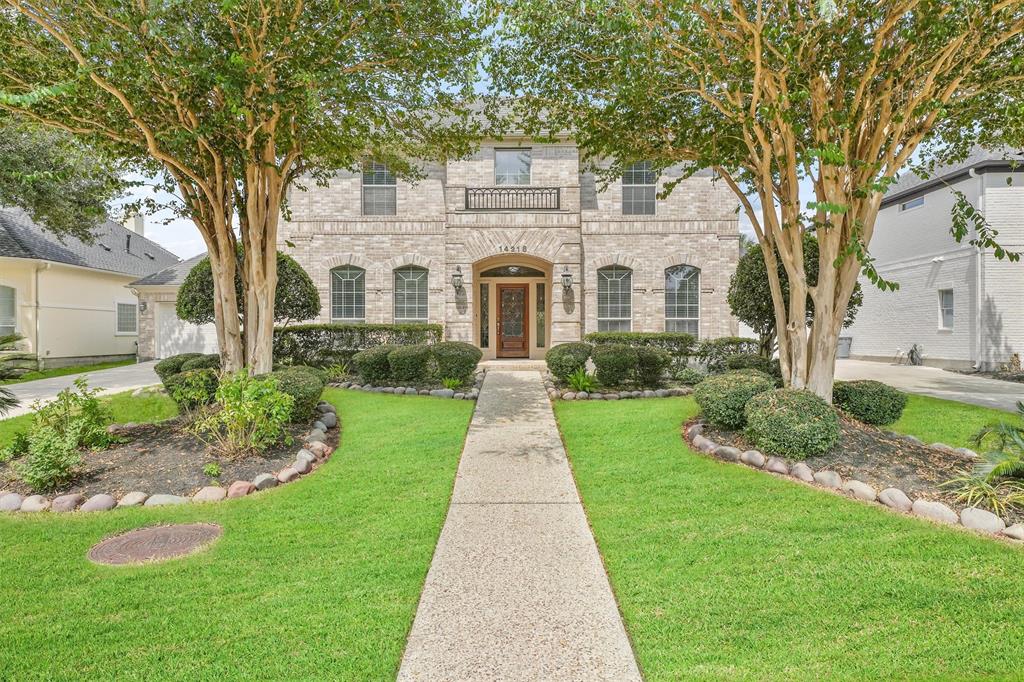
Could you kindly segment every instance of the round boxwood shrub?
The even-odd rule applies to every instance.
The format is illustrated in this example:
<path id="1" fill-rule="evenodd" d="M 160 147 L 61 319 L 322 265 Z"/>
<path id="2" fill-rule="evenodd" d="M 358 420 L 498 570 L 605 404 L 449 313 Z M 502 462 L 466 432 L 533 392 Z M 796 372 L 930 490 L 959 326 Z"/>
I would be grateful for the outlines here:
<path id="1" fill-rule="evenodd" d="M 907 395 L 883 383 L 871 380 L 858 380 L 847 382 L 835 382 L 833 389 L 833 401 L 836 406 L 861 422 L 878 425 L 886 425 L 899 421 L 907 402 Z"/>
<path id="2" fill-rule="evenodd" d="M 449 341 L 435 344 L 430 348 L 436 363 L 436 374 L 438 379 L 458 379 L 464 384 L 469 382 L 482 356 L 481 350 L 470 344 L 462 342 Z"/>
<path id="3" fill-rule="evenodd" d="M 755 353 L 739 353 L 725 357 L 725 366 L 728 370 L 755 369 L 770 375 L 774 374 L 772 362 L 771 360 Z"/>
<path id="4" fill-rule="evenodd" d="M 197 353 L 186 353 L 169 357 L 157 362 L 154 366 L 154 371 L 164 383 L 168 378 L 183 371 L 181 366 L 188 361 L 203 356 L 203 354 Z"/>
<path id="5" fill-rule="evenodd" d="M 420 344 L 395 347 L 388 355 L 388 361 L 390 369 L 390 377 L 395 383 L 404 385 L 424 383 L 430 373 L 431 351 L 429 346 Z"/>
<path id="6" fill-rule="evenodd" d="M 822 399 L 809 391 L 798 389 L 776 389 L 761 393 L 751 398 L 745 408 L 747 424 L 746 434 L 756 447 L 766 452 L 792 458 L 802 458 L 823 453 L 835 446 L 840 437 L 840 423 L 835 410 Z"/>
<path id="7" fill-rule="evenodd" d="M 309 421 L 313 416 L 321 395 L 326 384 L 322 372 L 314 368 L 298 365 L 275 371 L 268 375 L 277 380 L 279 390 L 293 398 L 289 421 L 293 423 L 300 423 Z"/>
<path id="8" fill-rule="evenodd" d="M 594 347 L 592 357 L 595 367 L 595 375 L 601 384 L 608 387 L 615 386 L 620 386 L 633 377 L 637 367 L 637 349 L 622 344 L 602 344 Z"/>
<path id="9" fill-rule="evenodd" d="M 635 351 L 636 357 L 636 380 L 644 388 L 657 388 L 663 384 L 666 372 L 672 363 L 673 357 L 668 351 L 651 347 L 636 347 Z"/>
<path id="10" fill-rule="evenodd" d="M 163 382 L 168 394 L 182 410 L 189 411 L 213 402 L 219 385 L 219 376 L 217 370 L 206 368 L 187 370 L 170 376 Z"/>
<path id="11" fill-rule="evenodd" d="M 756 370 L 741 370 L 717 375 L 709 376 L 695 387 L 694 397 L 707 419 L 714 424 L 729 429 L 740 429 L 746 424 L 745 407 L 754 396 L 774 389 L 775 383 L 771 377 Z"/>
<path id="12" fill-rule="evenodd" d="M 209 369 L 220 370 L 220 358 L 219 354 L 205 354 L 190 359 L 183 363 L 181 367 L 181 371 L 188 371 L 198 369 Z"/>
<path id="13" fill-rule="evenodd" d="M 383 344 L 356 353 L 352 359 L 356 369 L 364 382 L 374 385 L 384 385 L 390 380 L 390 368 L 388 356 L 396 346 Z"/>
<path id="14" fill-rule="evenodd" d="M 585 369 L 587 361 L 591 355 L 593 348 L 590 344 L 575 342 L 556 345 L 549 349 L 546 355 L 546 361 L 548 368 L 552 375 L 562 382 L 567 382 L 570 375 L 582 368 Z"/>

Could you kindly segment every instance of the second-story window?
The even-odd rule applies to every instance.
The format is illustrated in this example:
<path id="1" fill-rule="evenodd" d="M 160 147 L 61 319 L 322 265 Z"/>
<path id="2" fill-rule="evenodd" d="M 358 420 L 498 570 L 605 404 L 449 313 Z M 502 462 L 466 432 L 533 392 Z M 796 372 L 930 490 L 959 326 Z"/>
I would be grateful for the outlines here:
<path id="1" fill-rule="evenodd" d="M 396 179 L 385 164 L 376 162 L 369 162 L 364 165 L 362 176 L 362 206 L 364 215 L 396 215 Z"/>
<path id="2" fill-rule="evenodd" d="M 640 161 L 627 166 L 623 173 L 622 184 L 622 215 L 655 215 L 656 186 L 656 173 L 652 170 L 651 161 Z"/>
<path id="3" fill-rule="evenodd" d="M 495 185 L 529 185 L 531 181 L 531 167 L 532 157 L 530 149 L 496 149 L 495 154 Z"/>

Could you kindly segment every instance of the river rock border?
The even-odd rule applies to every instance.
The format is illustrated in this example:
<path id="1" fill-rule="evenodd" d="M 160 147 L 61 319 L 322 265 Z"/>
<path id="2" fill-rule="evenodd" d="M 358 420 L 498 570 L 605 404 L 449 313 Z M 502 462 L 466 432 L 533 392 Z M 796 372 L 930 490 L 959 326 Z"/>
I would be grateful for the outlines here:
<path id="1" fill-rule="evenodd" d="M 100 493 L 87 498 L 81 493 L 62 495 L 51 500 L 41 495 L 22 496 L 15 492 L 0 493 L 0 512 L 85 512 L 109 511 L 118 508 L 145 506 L 149 507 L 214 502 L 247 496 L 255 492 L 286 484 L 312 472 L 328 459 L 334 450 L 326 442 L 326 435 L 329 430 L 340 428 L 340 423 L 334 406 L 322 400 L 317 406 L 318 415 L 304 439 L 304 446 L 297 452 L 295 461 L 274 473 L 265 473 L 255 476 L 252 481 L 236 481 L 226 488 L 219 486 L 205 486 L 189 497 L 169 494 L 150 494 L 138 491 L 126 493 L 119 501 L 113 495 Z M 111 433 L 127 433 L 141 425 L 133 423 L 111 425 L 108 429 Z"/>
<path id="2" fill-rule="evenodd" d="M 855 479 L 843 480 L 837 472 L 829 470 L 815 471 L 802 461 L 790 467 L 786 461 L 777 457 L 768 457 L 756 450 L 743 451 L 731 446 L 719 444 L 703 435 L 703 422 L 692 422 L 684 428 L 684 438 L 695 451 L 710 455 L 724 461 L 741 464 L 780 475 L 794 478 L 808 484 L 845 494 L 861 501 L 878 503 L 891 510 L 910 514 L 948 525 L 960 525 L 971 530 L 1024 542 L 1024 524 L 1020 523 L 1009 525 L 997 515 L 979 508 L 966 508 L 958 512 L 943 503 L 921 498 L 913 501 L 900 489 L 891 487 L 878 492 L 871 485 Z M 952 447 L 934 443 L 933 447 L 955 451 Z M 975 454 L 968 450 L 962 449 L 956 451 L 969 456 Z"/>
<path id="3" fill-rule="evenodd" d="M 452 389 L 443 388 L 437 389 L 418 389 L 414 387 L 396 386 L 398 387 L 383 386 L 379 387 L 368 384 L 363 385 L 356 382 L 344 382 L 330 383 L 331 387 L 357 391 L 392 394 L 397 395 L 417 395 L 459 400 L 477 400 L 486 370 L 478 369 L 475 375 L 473 388 L 466 391 L 457 392 Z"/>
<path id="4" fill-rule="evenodd" d="M 556 386 L 553 376 L 548 371 L 544 376 L 544 385 L 550 400 L 565 400 L 569 401 L 582 400 L 618 400 L 675 397 L 691 395 L 694 390 L 690 387 L 680 387 L 664 389 L 648 390 L 597 392 L 577 392 L 567 389 L 561 389 Z"/>

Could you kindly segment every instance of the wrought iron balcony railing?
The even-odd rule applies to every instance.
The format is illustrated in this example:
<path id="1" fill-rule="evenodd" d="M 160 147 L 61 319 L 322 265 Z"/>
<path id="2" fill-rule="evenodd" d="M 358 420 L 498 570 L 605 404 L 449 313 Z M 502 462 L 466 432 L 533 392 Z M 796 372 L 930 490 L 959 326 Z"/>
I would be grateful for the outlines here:
<path id="1" fill-rule="evenodd" d="M 505 187 L 466 187 L 465 192 L 465 209 L 482 211 L 521 210 L 559 210 L 561 206 L 561 193 L 559 187 L 535 187 L 525 186 L 515 187 L 507 186 Z"/>

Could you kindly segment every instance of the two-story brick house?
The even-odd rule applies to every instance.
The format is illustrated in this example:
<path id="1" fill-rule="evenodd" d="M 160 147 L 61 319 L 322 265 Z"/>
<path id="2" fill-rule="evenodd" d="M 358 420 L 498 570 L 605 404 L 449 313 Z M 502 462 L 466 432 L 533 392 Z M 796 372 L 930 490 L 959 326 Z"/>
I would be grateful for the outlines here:
<path id="1" fill-rule="evenodd" d="M 329 185 L 290 193 L 291 219 L 282 226 L 279 247 L 294 256 L 312 277 L 323 297 L 322 322 L 379 322 L 424 321 L 444 323 L 448 339 L 470 342 L 482 348 L 486 357 L 543 357 L 550 345 L 577 340 L 593 330 L 690 331 L 706 339 L 737 332 L 725 298 L 738 256 L 738 203 L 728 188 L 706 171 L 682 181 L 666 199 L 657 198 L 658 189 L 681 172 L 677 169 L 657 175 L 641 162 L 603 190 L 582 168 L 578 148 L 570 141 L 540 144 L 523 137 L 485 142 L 472 157 L 426 167 L 426 178 L 412 184 L 396 179 L 384 165 L 370 163 L 361 173 L 339 172 Z"/>

